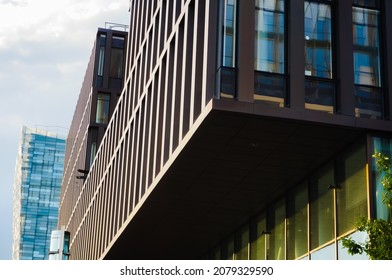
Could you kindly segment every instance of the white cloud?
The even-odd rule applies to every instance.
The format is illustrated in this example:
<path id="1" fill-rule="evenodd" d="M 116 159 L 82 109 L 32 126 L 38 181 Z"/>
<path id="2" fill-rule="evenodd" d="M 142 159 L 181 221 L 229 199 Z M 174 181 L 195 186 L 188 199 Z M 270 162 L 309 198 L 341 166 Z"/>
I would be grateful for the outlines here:
<path id="1" fill-rule="evenodd" d="M 0 101 L 0 167 L 0 205 L 4 206 L 0 214 L 1 236 L 9 236 L 8 229 L 12 204 L 12 185 L 17 143 L 19 143 L 21 125 L 33 126 L 40 125 L 69 127 L 87 66 L 98 27 L 104 27 L 105 22 L 114 22 L 129 25 L 128 0 L 64 0 L 60 1 L 46 0 L 0 0 Z M 4 244 L 4 238 L 0 238 L 0 259 L 10 257 L 4 256 L 3 251 L 8 253 L 10 244 Z"/>

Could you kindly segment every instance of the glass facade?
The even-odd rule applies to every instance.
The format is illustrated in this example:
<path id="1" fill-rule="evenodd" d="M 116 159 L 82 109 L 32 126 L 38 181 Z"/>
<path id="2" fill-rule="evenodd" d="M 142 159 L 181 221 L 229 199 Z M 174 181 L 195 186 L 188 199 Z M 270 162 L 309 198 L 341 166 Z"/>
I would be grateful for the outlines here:
<path id="1" fill-rule="evenodd" d="M 261 102 L 269 104 L 274 104 L 283 107 L 285 100 L 285 80 L 284 76 L 285 72 L 285 1 L 281 0 L 256 0 L 255 5 L 255 91 L 254 98 L 256 102 Z"/>
<path id="2" fill-rule="evenodd" d="M 251 222 L 251 232 L 250 251 L 251 249 L 250 255 L 250 259 L 255 260 L 265 260 L 266 258 L 266 254 L 267 236 L 269 235 L 267 231 L 266 221 L 267 221 L 265 213 L 264 213 L 260 215 L 255 219 L 255 220 Z"/>
<path id="3" fill-rule="evenodd" d="M 96 123 L 105 124 L 107 124 L 109 120 L 110 106 L 110 94 L 102 93 L 98 93 L 97 101 L 96 118 Z"/>
<path id="4" fill-rule="evenodd" d="M 237 0 L 221 0 L 221 16 L 222 32 L 221 36 L 222 40 L 221 49 L 221 61 L 217 70 L 218 84 L 220 88 L 219 97 L 229 98 L 231 99 L 235 97 L 236 91 L 236 59 L 237 21 Z"/>
<path id="5" fill-rule="evenodd" d="M 334 113 L 334 105 L 335 93 L 333 80 L 332 49 L 332 16 L 331 5 L 327 3 L 305 1 L 304 6 L 305 22 L 304 20 L 305 38 L 305 74 L 306 78 L 305 87 L 305 108 L 314 110 L 325 111 L 329 113 Z"/>
<path id="6" fill-rule="evenodd" d="M 373 209 L 375 213 L 375 217 L 381 219 L 388 220 L 392 221 L 392 210 L 386 207 L 382 202 L 382 196 L 384 189 L 381 182 L 385 174 L 379 172 L 376 167 L 375 159 L 373 157 L 372 162 L 372 171 L 371 169 L 372 175 L 373 193 L 374 203 L 375 209 Z M 379 152 L 383 153 L 391 158 L 392 156 L 392 140 L 388 138 L 376 137 L 372 137 L 372 154 Z"/>
<path id="7" fill-rule="evenodd" d="M 281 260 L 285 259 L 285 202 L 282 200 L 272 207 L 270 209 L 268 212 L 268 217 L 267 221 L 269 225 L 269 249 L 267 246 L 267 259 L 277 260 Z"/>
<path id="8" fill-rule="evenodd" d="M 356 223 L 358 217 L 367 217 L 367 188 L 366 184 L 367 180 L 367 174 L 366 165 L 363 165 L 363 162 L 366 162 L 366 150 L 364 145 L 355 149 L 354 152 L 350 152 L 346 157 L 339 158 L 337 162 L 337 168 L 338 184 L 339 188 L 336 190 L 337 200 L 337 216 L 338 214 L 337 235 L 339 236 L 351 230 Z"/>
<path id="9" fill-rule="evenodd" d="M 326 243 L 334 238 L 334 219 L 335 215 L 334 202 L 334 192 L 328 187 L 334 184 L 334 169 L 332 164 L 330 164 L 309 180 L 310 195 L 310 239 L 311 249 L 315 249 Z"/>
<path id="10" fill-rule="evenodd" d="M 345 7 L 341 8 L 337 1 L 329 0 L 315 0 L 313 1 L 304 1 L 304 40 L 305 108 L 309 110 L 322 111 L 330 114 L 341 113 L 342 108 L 346 111 L 348 98 L 343 96 L 351 94 L 344 89 L 343 83 L 352 87 L 350 79 L 341 80 L 341 72 L 346 72 L 340 68 L 349 68 L 336 63 L 338 58 L 345 55 L 346 49 L 342 47 L 336 38 L 342 31 L 347 32 L 351 37 L 351 31 L 343 30 L 338 26 L 337 18 L 344 9 L 352 13 L 353 49 L 354 90 L 355 100 L 354 108 L 356 117 L 379 119 L 384 119 L 386 100 L 383 76 L 386 72 L 382 64 L 382 15 L 380 11 L 380 4 L 378 0 L 353 0 L 349 10 Z M 289 45 L 293 30 L 286 22 L 291 18 L 295 19 L 296 15 L 291 15 L 286 0 L 254 0 L 254 42 L 243 42 L 238 40 L 238 29 L 241 25 L 237 18 L 237 14 L 240 4 L 235 0 L 221 0 L 220 13 L 220 39 L 218 45 L 220 50 L 216 74 L 216 81 L 219 88 L 216 94 L 217 98 L 224 97 L 232 99 L 238 98 L 237 85 L 238 70 L 237 60 L 241 61 L 241 54 L 236 52 L 243 43 L 254 43 L 254 89 L 253 98 L 255 103 L 261 103 L 281 107 L 290 107 L 296 92 L 288 92 L 288 85 L 292 85 L 289 80 L 289 61 L 293 61 L 292 56 L 302 56 L 302 53 L 291 53 L 293 47 Z M 247 97 L 247 92 L 242 94 Z"/>
<path id="11" fill-rule="evenodd" d="M 125 40 L 123 37 L 113 36 L 112 39 L 112 43 L 110 63 L 109 80 L 109 87 L 113 89 L 121 90 L 122 86 L 123 73 L 124 69 L 124 52 Z"/>
<path id="12" fill-rule="evenodd" d="M 307 253 L 308 249 L 308 191 L 306 182 L 298 186 L 296 190 L 288 195 L 287 206 L 287 249 L 288 259 L 296 259 Z"/>
<path id="13" fill-rule="evenodd" d="M 337 155 L 325 165 L 321 167 L 301 183 L 296 186 L 277 202 L 271 205 L 225 241 L 210 252 L 209 256 L 216 259 L 229 257 L 231 260 L 231 254 L 242 260 L 247 254 L 250 259 L 269 259 L 273 260 L 296 259 L 327 260 L 332 259 L 367 259 L 367 255 L 352 256 L 348 254 L 346 249 L 341 246 L 341 238 L 349 235 L 358 240 L 362 240 L 367 237 L 362 232 L 354 232 L 356 220 L 360 217 L 368 217 L 367 161 L 367 147 L 363 139 L 351 146 L 346 152 Z M 373 140 L 374 144 L 380 140 Z M 389 144 L 392 148 L 392 140 Z"/>
<path id="14" fill-rule="evenodd" d="M 354 51 L 353 55 L 354 63 L 354 79 L 356 87 L 355 98 L 355 113 L 357 117 L 366 117 L 379 119 L 383 117 L 383 102 L 381 86 L 381 73 L 380 50 L 379 27 L 379 11 L 372 9 L 360 7 L 353 7 L 353 39 Z"/>
<path id="15" fill-rule="evenodd" d="M 22 133 L 22 137 L 17 161 L 14 188 L 14 218 L 13 241 L 13 259 L 24 260 L 41 260 L 48 259 L 51 231 L 57 228 L 61 184 L 64 164 L 65 146 L 65 137 L 52 133 L 24 127 Z"/>
<path id="16" fill-rule="evenodd" d="M 237 0 L 224 0 L 223 3 L 224 12 L 223 10 L 224 17 L 223 20 L 223 60 L 222 66 L 227 67 L 235 67 L 236 51 L 236 18 Z"/>
<path id="17" fill-rule="evenodd" d="M 305 21 L 305 75 L 320 78 L 332 78 L 332 35 L 331 8 L 329 4 L 305 1 L 304 5 Z"/>
<path id="18" fill-rule="evenodd" d="M 103 85 L 104 65 L 105 61 L 105 55 L 106 39 L 106 35 L 104 34 L 100 34 L 98 42 L 99 45 L 98 50 L 99 48 L 98 61 L 97 80 L 97 85 L 98 87 L 102 87 Z"/>
<path id="19" fill-rule="evenodd" d="M 284 52 L 285 54 L 284 45 L 284 31 L 285 27 L 284 10 L 285 9 L 283 0 L 256 0 L 255 5 L 255 70 L 267 72 L 284 74 L 285 59 Z"/>

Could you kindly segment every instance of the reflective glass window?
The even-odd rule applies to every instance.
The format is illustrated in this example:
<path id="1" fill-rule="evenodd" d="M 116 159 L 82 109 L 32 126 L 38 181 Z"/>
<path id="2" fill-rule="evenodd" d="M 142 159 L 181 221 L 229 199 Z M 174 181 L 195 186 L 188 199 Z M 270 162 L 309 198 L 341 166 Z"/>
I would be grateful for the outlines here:
<path id="1" fill-rule="evenodd" d="M 335 243 L 334 243 L 320 249 L 316 251 L 310 255 L 310 259 L 313 260 L 336 260 L 336 251 L 335 247 L 336 247 Z"/>
<path id="2" fill-rule="evenodd" d="M 348 249 L 342 246 L 342 240 L 338 240 L 338 259 L 341 260 L 368 260 L 369 258 L 366 254 L 366 253 L 351 255 L 348 253 Z M 358 231 L 348 236 L 350 237 L 355 241 L 358 243 L 365 243 L 367 239 L 368 238 L 367 233 Z"/>
<path id="3" fill-rule="evenodd" d="M 355 82 L 356 84 L 373 86 L 381 86 L 380 59 L 379 34 L 378 26 L 379 24 L 379 11 L 362 8 L 353 7 L 353 32 L 354 54 L 354 66 Z"/>
<path id="4" fill-rule="evenodd" d="M 266 258 L 266 239 L 267 233 L 266 235 L 267 230 L 266 223 L 266 216 L 263 214 L 259 216 L 251 223 L 251 239 L 252 237 L 251 246 L 251 251 L 250 258 L 253 260 L 265 260 Z"/>
<path id="5" fill-rule="evenodd" d="M 376 119 L 381 119 L 383 116 L 383 93 L 381 88 L 364 86 L 358 86 L 358 84 L 355 88 L 355 102 L 356 106 L 355 111 L 355 116 L 360 117 Z"/>
<path id="6" fill-rule="evenodd" d="M 353 4 L 356 5 L 364 7 L 375 8 L 379 8 L 379 0 L 353 0 Z"/>
<path id="7" fill-rule="evenodd" d="M 121 79 L 123 75 L 123 49 L 116 48 L 112 48 L 111 53 L 110 72 L 110 77 L 115 78 Z"/>
<path id="8" fill-rule="evenodd" d="M 235 62 L 236 56 L 235 58 L 236 46 L 236 18 L 237 0 L 223 0 L 223 57 L 223 61 L 222 66 L 229 67 L 235 67 Z"/>
<path id="9" fill-rule="evenodd" d="M 367 217 L 367 190 L 366 181 L 367 183 L 366 174 L 366 148 L 363 143 L 347 156 L 339 159 L 337 169 L 339 180 L 337 192 L 337 202 L 338 236 L 343 234 L 355 228 L 355 225 L 359 217 Z"/>
<path id="10" fill-rule="evenodd" d="M 284 0 L 256 0 L 255 5 L 256 12 L 255 13 L 255 70 L 276 73 L 284 73 L 284 27 L 285 24 L 284 19 Z"/>
<path id="11" fill-rule="evenodd" d="M 353 55 L 354 65 L 354 80 L 356 85 L 355 100 L 356 104 L 355 113 L 357 117 L 378 118 L 382 118 L 382 107 L 383 101 L 381 87 L 381 71 L 380 50 L 379 27 L 379 11 L 365 8 L 353 7 L 353 39 L 354 51 Z"/>
<path id="12" fill-rule="evenodd" d="M 254 100 L 257 102 L 261 102 L 265 104 L 276 105 L 280 107 L 284 107 L 285 97 L 285 79 L 283 75 L 280 75 L 263 72 L 255 71 L 255 89 Z"/>
<path id="13" fill-rule="evenodd" d="M 331 164 L 310 179 L 309 185 L 310 191 L 310 227 L 311 249 L 314 249 L 331 240 L 334 238 L 334 199 L 333 190 L 329 188 L 330 185 L 334 185 L 334 172 L 333 165 Z"/>
<path id="14" fill-rule="evenodd" d="M 103 76 L 104 61 L 105 53 L 105 47 L 103 46 L 102 45 L 99 49 L 98 67 L 98 76 Z"/>
<path id="15" fill-rule="evenodd" d="M 215 247 L 212 251 L 211 250 L 209 257 L 210 255 L 209 259 L 214 260 L 220 260 L 221 258 L 221 250 L 220 246 Z"/>
<path id="16" fill-rule="evenodd" d="M 268 259 L 275 260 L 284 260 L 285 258 L 285 216 L 285 201 L 283 200 L 270 209 L 268 216 L 269 232 L 269 248 L 267 248 L 267 253 Z"/>
<path id="17" fill-rule="evenodd" d="M 308 109 L 322 111 L 329 113 L 334 113 L 335 95 L 335 90 L 334 83 L 330 81 L 326 80 L 321 80 L 305 79 L 305 108 Z"/>
<path id="18" fill-rule="evenodd" d="M 308 252 L 308 211 L 307 207 L 308 203 L 308 190 L 307 185 L 308 184 L 304 183 L 299 186 L 297 190 L 288 196 L 287 207 L 287 211 L 288 215 L 287 220 L 287 247 L 288 259 L 295 259 L 300 257 Z"/>
<path id="19" fill-rule="evenodd" d="M 220 67 L 217 74 L 220 80 L 219 85 L 220 83 L 220 97 L 232 98 L 235 96 L 236 88 L 236 70 L 235 68 L 227 67 Z"/>
<path id="20" fill-rule="evenodd" d="M 376 218 L 381 219 L 388 220 L 392 220 L 392 209 L 388 208 L 387 206 L 383 204 L 382 199 L 382 195 L 384 192 L 384 188 L 381 182 L 385 175 L 377 170 L 376 165 L 375 158 L 372 158 L 371 165 L 373 192 L 376 216 Z M 380 152 L 390 157 L 392 156 L 392 140 L 387 138 L 372 137 L 373 153 Z"/>
<path id="21" fill-rule="evenodd" d="M 69 251 L 70 237 L 70 233 L 67 231 L 65 231 L 64 234 L 64 238 L 63 255 L 63 260 L 68 260 L 69 258 L 70 253 Z"/>
<path id="22" fill-rule="evenodd" d="M 305 75 L 322 78 L 332 78 L 332 47 L 331 8 L 328 4 L 305 1 L 304 5 L 305 13 Z"/>
<path id="23" fill-rule="evenodd" d="M 237 0 L 221 0 L 221 18 L 222 30 L 220 35 L 221 37 L 221 43 L 219 47 L 221 50 L 221 58 L 222 60 L 216 73 L 217 74 L 216 78 L 217 86 L 218 84 L 217 99 L 222 97 L 232 99 L 235 97 L 236 89 L 236 33 L 237 4 Z"/>
<path id="24" fill-rule="evenodd" d="M 107 124 L 109 119 L 110 100 L 110 96 L 109 94 L 99 93 L 97 99 L 96 119 L 96 123 L 98 123 Z"/>
<path id="25" fill-rule="evenodd" d="M 249 229 L 248 224 L 246 227 L 242 228 L 238 234 L 237 233 L 237 237 L 236 244 L 237 242 L 236 258 L 238 260 L 248 260 L 249 258 Z"/>
<path id="26" fill-rule="evenodd" d="M 102 87 L 103 83 L 104 66 L 105 58 L 106 39 L 106 35 L 104 34 L 100 34 L 99 39 L 99 49 L 98 60 L 97 79 L 97 86 Z"/>
<path id="27" fill-rule="evenodd" d="M 113 36 L 112 41 L 112 45 L 110 57 L 109 81 L 109 87 L 115 89 L 120 90 L 122 86 L 123 71 L 124 63 L 124 48 L 125 40 L 123 37 Z"/>
<path id="28" fill-rule="evenodd" d="M 255 102 L 259 102 L 270 105 L 276 105 L 280 107 L 284 107 L 285 97 L 285 12 L 285 1 L 281 0 L 255 0 L 255 60 L 254 64 L 255 71 L 254 98 Z"/>
<path id="29" fill-rule="evenodd" d="M 92 164 L 94 160 L 96 154 L 97 148 L 97 141 L 96 143 L 95 141 L 91 143 L 90 156 L 90 162 L 89 166 L 91 167 Z"/>
<path id="30" fill-rule="evenodd" d="M 223 243 L 222 250 L 222 259 L 227 260 L 233 260 L 234 258 L 234 237 L 232 236 Z"/>

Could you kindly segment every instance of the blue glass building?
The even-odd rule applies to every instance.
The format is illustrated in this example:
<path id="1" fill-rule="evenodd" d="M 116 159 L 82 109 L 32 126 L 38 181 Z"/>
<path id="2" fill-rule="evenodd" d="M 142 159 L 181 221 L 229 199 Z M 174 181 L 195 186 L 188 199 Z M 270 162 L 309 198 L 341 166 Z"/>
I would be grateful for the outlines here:
<path id="1" fill-rule="evenodd" d="M 61 182 L 63 173 L 65 149 L 65 137 L 51 132 L 23 127 L 22 132 L 22 137 L 19 149 L 15 172 L 14 191 L 14 214 L 13 237 L 13 259 L 20 260 L 41 260 L 48 259 L 49 253 L 50 237 L 52 230 L 57 229 Z"/>

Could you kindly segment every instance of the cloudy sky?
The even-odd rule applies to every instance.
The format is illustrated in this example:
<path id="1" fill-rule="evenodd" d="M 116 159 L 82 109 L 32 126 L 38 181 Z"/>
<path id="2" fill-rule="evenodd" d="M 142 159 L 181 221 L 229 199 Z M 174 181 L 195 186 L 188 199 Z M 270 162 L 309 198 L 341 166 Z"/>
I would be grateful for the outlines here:
<path id="1" fill-rule="evenodd" d="M 49 130 L 68 129 L 70 124 L 98 27 L 105 27 L 105 22 L 112 22 L 124 24 L 129 24 L 128 0 L 63 0 L 59 1 L 47 0 L 0 0 L 0 153 L 0 259 L 11 259 L 12 241 L 12 208 L 14 172 L 18 147 L 22 126 L 45 128 Z"/>

